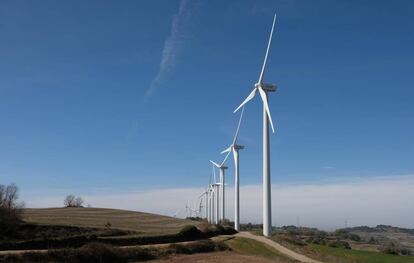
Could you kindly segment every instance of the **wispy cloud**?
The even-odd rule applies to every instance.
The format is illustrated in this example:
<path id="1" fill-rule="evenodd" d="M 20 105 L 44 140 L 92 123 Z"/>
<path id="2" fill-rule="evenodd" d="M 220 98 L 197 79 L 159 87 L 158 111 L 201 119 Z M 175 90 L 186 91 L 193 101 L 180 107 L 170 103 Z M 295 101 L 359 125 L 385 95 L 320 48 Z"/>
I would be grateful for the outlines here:
<path id="1" fill-rule="evenodd" d="M 319 227 L 325 229 L 332 229 L 342 227 L 346 219 L 349 225 L 365 225 L 388 224 L 406 227 L 414 227 L 414 203 L 410 201 L 414 199 L 414 175 L 402 176 L 356 178 L 338 182 L 325 182 L 312 184 L 272 185 L 272 195 L 273 225 L 282 225 L 295 224 L 299 216 L 302 225 Z M 194 188 L 157 189 L 145 191 L 115 194 L 102 193 L 90 195 L 79 193 L 85 198 L 86 202 L 98 207 L 108 207 L 150 212 L 167 215 L 171 215 L 178 210 L 182 210 L 177 216 L 186 216 L 184 207 L 188 200 L 193 205 L 204 188 Z M 262 185 L 246 185 L 241 187 L 241 222 L 261 222 L 262 208 Z M 63 196 L 35 197 L 23 197 L 29 207 L 45 207 L 62 205 Z M 226 200 L 227 216 L 233 219 L 234 205 L 234 189 L 231 185 L 233 181 L 228 181 L 229 186 L 226 192 Z"/>
<path id="2" fill-rule="evenodd" d="M 160 63 L 158 73 L 152 81 L 150 85 L 145 94 L 145 98 L 146 100 L 153 95 L 154 92 L 163 84 L 174 69 L 176 65 L 178 56 L 186 35 L 186 29 L 195 10 L 195 6 L 194 1 L 186 0 L 181 0 L 179 6 L 178 13 L 174 14 L 172 21 L 171 29 L 170 34 L 165 41 L 163 49 Z"/>

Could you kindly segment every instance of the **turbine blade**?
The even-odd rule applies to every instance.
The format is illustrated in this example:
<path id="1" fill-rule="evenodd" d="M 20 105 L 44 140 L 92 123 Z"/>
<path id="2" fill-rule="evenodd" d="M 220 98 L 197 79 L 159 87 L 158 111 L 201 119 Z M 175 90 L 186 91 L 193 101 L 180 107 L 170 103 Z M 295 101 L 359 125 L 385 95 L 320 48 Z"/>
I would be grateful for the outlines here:
<path id="1" fill-rule="evenodd" d="M 241 123 L 243 116 L 244 110 L 245 108 L 243 107 L 241 112 L 237 128 L 234 139 L 233 140 L 232 146 L 233 144 L 233 147 L 236 142 L 238 135 Z"/>
<path id="2" fill-rule="evenodd" d="M 259 88 L 259 93 L 262 99 L 264 107 L 265 107 L 265 110 L 268 117 L 269 121 L 270 122 L 273 133 L 274 133 L 274 128 L 270 113 L 269 107 L 268 104 L 267 96 L 264 90 L 260 87 Z"/>
<path id="3" fill-rule="evenodd" d="M 220 167 L 223 166 L 229 156 L 230 152 L 231 151 L 229 151 L 222 162 L 220 166 Z"/>
<path id="4" fill-rule="evenodd" d="M 220 165 L 219 165 L 213 161 L 210 160 L 211 163 L 218 168 L 220 168 Z"/>
<path id="5" fill-rule="evenodd" d="M 271 30 L 267 47 L 266 51 L 263 65 L 261 71 L 258 84 L 262 84 L 267 63 L 268 54 L 270 49 L 272 38 L 273 33 L 276 19 L 276 13 L 275 13 Z"/>
<path id="6" fill-rule="evenodd" d="M 234 113 L 236 112 L 255 96 L 257 90 L 256 86 L 253 90 L 247 97 L 234 111 Z"/>
<path id="7" fill-rule="evenodd" d="M 213 173 L 213 183 L 216 183 L 216 176 L 215 169 L 214 165 L 212 165 Z"/>
<path id="8" fill-rule="evenodd" d="M 229 147 L 222 151 L 221 154 L 231 151 L 232 147 L 233 146 L 229 146 Z"/>

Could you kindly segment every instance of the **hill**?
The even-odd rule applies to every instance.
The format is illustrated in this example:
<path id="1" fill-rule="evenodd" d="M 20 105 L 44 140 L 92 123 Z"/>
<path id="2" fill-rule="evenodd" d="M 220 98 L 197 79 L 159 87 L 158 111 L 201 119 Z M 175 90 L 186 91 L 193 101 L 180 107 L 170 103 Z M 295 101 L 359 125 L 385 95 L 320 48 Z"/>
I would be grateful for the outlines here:
<path id="1" fill-rule="evenodd" d="M 138 232 L 138 234 L 148 235 L 169 234 L 177 233 L 186 225 L 198 225 L 198 222 L 147 213 L 123 210 L 102 208 L 51 208 L 31 209 L 23 209 L 23 219 L 25 222 L 45 225 L 58 225 L 82 227 L 105 228 L 109 223 L 111 228 Z"/>
<path id="2" fill-rule="evenodd" d="M 361 241 L 368 243 L 373 246 L 387 246 L 391 244 L 396 247 L 400 247 L 407 250 L 412 254 L 414 254 L 414 229 L 401 228 L 392 226 L 384 225 L 378 225 L 375 227 L 361 226 L 349 228 L 345 228 L 337 230 L 338 233 L 343 233 L 356 235 L 360 237 Z"/>

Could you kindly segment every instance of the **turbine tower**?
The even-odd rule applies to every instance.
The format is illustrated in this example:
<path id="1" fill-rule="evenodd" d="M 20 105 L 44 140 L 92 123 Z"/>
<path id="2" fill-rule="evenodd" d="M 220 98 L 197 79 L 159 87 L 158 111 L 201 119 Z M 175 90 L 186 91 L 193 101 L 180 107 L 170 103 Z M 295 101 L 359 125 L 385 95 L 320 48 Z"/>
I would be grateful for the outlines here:
<path id="1" fill-rule="evenodd" d="M 240 231 L 240 216 L 239 185 L 239 150 L 244 149 L 244 146 L 237 144 L 237 140 L 241 122 L 243 116 L 244 108 L 243 106 L 241 113 L 238 124 L 236 132 L 232 143 L 228 148 L 221 152 L 222 154 L 228 152 L 232 152 L 235 165 L 235 171 L 234 169 L 235 175 L 235 206 L 234 223 L 234 227 L 236 231 Z"/>
<path id="2" fill-rule="evenodd" d="M 207 211 L 208 207 L 207 200 L 207 196 L 208 190 L 206 190 L 206 191 L 202 193 L 199 197 L 200 200 L 199 209 L 200 218 L 203 218 L 202 208 L 204 208 L 204 217 L 207 218 Z M 205 202 L 203 207 L 203 205 L 202 205 L 203 201 Z"/>
<path id="3" fill-rule="evenodd" d="M 266 51 L 262 68 L 260 74 L 258 82 L 254 86 L 253 90 L 241 104 L 234 112 L 238 111 L 241 108 L 256 95 L 257 90 L 258 91 L 262 100 L 263 104 L 263 236 L 270 236 L 272 231 L 271 200 L 271 185 L 270 162 L 269 133 L 269 121 L 274 134 L 274 128 L 269 109 L 268 102 L 268 92 L 272 92 L 276 91 L 276 85 L 272 84 L 264 83 L 264 76 L 267 63 L 268 54 L 270 49 L 276 18 L 276 14 L 275 13 L 272 26 Z"/>
<path id="4" fill-rule="evenodd" d="M 225 218 L 225 170 L 229 168 L 225 166 L 224 167 L 224 162 L 225 162 L 230 153 L 230 151 L 226 156 L 222 163 L 220 165 L 210 160 L 211 163 L 215 166 L 220 169 L 220 183 L 216 184 L 219 185 L 220 185 L 220 194 L 221 198 L 220 213 L 220 219 L 218 220 L 223 221 Z"/>
<path id="5" fill-rule="evenodd" d="M 213 202 L 214 204 L 214 220 L 213 220 L 215 224 L 219 224 L 221 217 L 223 214 L 224 213 L 220 213 L 220 198 L 221 196 L 224 197 L 224 195 L 219 189 L 223 190 L 223 187 L 220 188 L 221 183 L 216 181 L 216 179 L 215 168 L 217 164 L 211 161 L 210 162 L 212 163 L 213 175 L 213 182 L 212 187 L 213 185 L 213 190 L 215 202 Z M 224 178 L 225 177 L 221 177 L 220 179 Z M 227 167 L 224 168 L 227 169 Z"/>
<path id="6" fill-rule="evenodd" d="M 212 197 L 212 192 L 211 185 L 209 185 L 208 194 L 208 213 L 207 220 L 210 224 L 212 221 L 212 201 L 211 203 Z"/>

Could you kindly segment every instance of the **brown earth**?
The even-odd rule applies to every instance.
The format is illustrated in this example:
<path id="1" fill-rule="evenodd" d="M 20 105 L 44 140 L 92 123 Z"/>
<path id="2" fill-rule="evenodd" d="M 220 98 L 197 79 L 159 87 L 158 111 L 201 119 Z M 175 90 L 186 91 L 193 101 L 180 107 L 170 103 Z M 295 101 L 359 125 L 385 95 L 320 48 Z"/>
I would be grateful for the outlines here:
<path id="1" fill-rule="evenodd" d="M 46 208 L 42 209 L 23 209 L 23 220 L 29 223 L 43 224 L 48 225 L 61 225 L 83 227 L 105 228 L 108 221 L 113 229 L 118 229 L 134 231 L 147 235 L 171 234 L 179 232 L 185 225 L 193 225 L 198 226 L 200 223 L 196 221 L 187 220 L 147 213 L 114 209 L 98 208 Z"/>

